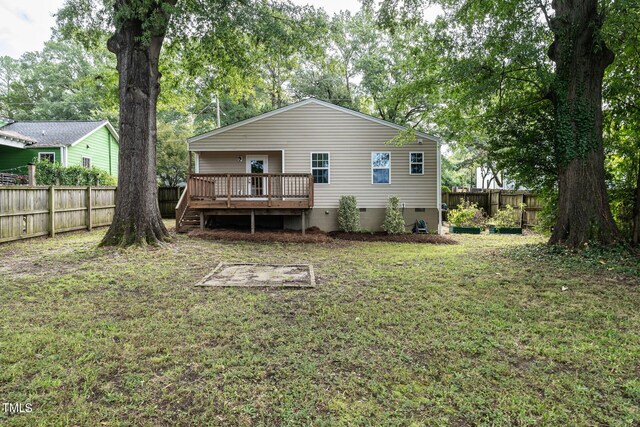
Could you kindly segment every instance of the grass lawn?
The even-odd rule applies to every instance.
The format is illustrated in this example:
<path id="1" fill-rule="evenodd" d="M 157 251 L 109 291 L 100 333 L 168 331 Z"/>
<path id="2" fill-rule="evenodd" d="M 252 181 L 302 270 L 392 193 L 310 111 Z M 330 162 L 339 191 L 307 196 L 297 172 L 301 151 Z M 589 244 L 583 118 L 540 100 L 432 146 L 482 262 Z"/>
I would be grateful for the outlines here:
<path id="1" fill-rule="evenodd" d="M 454 236 L 459 245 L 342 242 L 321 244 L 218 242 L 178 236 L 175 243 L 160 248 L 128 250 L 95 249 L 105 229 L 0 245 L 0 402 L 33 403 L 33 412 L 10 416 L 0 411 L 1 425 L 227 425 L 379 425 L 639 425 L 640 413 L 640 260 L 628 257 L 616 265 L 610 261 L 620 254 L 592 252 L 579 256 L 543 248 L 539 237 L 505 236 Z M 319 287 L 311 290 L 205 289 L 191 286 L 221 262 L 313 263 Z"/>

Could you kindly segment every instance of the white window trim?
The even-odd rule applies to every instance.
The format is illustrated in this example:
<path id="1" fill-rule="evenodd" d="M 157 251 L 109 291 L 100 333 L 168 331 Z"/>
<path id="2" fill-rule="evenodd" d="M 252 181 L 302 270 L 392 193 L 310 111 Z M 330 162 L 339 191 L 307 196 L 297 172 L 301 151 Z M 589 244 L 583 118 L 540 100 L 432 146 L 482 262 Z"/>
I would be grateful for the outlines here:
<path id="1" fill-rule="evenodd" d="M 385 151 L 376 151 L 371 153 L 370 165 L 371 171 L 371 183 L 374 185 L 390 185 L 391 183 L 391 152 Z M 374 168 L 373 164 L 374 156 L 375 154 L 379 154 L 380 153 L 389 154 L 389 167 L 387 168 Z M 389 171 L 389 182 L 387 183 L 375 183 L 374 180 L 374 169 L 388 169 Z"/>
<path id="2" fill-rule="evenodd" d="M 56 157 L 55 152 L 39 152 L 38 155 L 38 160 L 41 161 L 42 159 L 42 155 L 53 155 L 53 163 L 57 162 L 56 161 Z"/>
<path id="3" fill-rule="evenodd" d="M 409 155 L 409 174 L 412 175 L 424 175 L 424 169 L 425 169 L 424 165 L 424 161 L 425 157 L 424 152 L 410 152 Z M 422 168 L 422 172 L 420 173 L 412 173 L 412 165 L 415 164 L 421 164 Z M 420 163 L 416 162 L 412 162 L 412 155 L 414 154 L 421 154 L 422 158 L 422 160 Z"/>
<path id="4" fill-rule="evenodd" d="M 92 165 L 92 161 L 91 157 L 83 156 L 82 155 L 81 160 L 82 165 L 84 168 L 84 160 L 87 159 L 89 160 L 89 167 L 88 165 L 87 169 L 91 169 Z"/>
<path id="5" fill-rule="evenodd" d="M 324 152 L 310 152 L 310 171 L 313 176 L 313 169 L 327 169 L 328 173 L 328 182 L 326 183 L 315 183 L 314 181 L 314 185 L 330 185 L 331 181 L 331 154 L 330 152 L 326 152 L 322 151 Z M 326 168 L 322 167 L 318 167 L 314 168 L 313 165 L 313 154 L 327 154 L 328 156 L 328 167 Z"/>

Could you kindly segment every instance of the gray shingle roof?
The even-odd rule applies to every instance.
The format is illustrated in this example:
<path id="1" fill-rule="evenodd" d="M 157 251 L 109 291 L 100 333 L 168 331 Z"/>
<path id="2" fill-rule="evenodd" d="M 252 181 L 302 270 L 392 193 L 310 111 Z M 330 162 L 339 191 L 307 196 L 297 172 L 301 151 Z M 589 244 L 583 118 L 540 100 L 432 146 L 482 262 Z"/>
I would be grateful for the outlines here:
<path id="1" fill-rule="evenodd" d="M 2 127 L 2 131 L 7 132 L 11 132 L 25 136 L 36 142 L 29 147 L 37 147 L 68 146 L 105 124 L 107 120 L 100 120 L 98 121 L 17 121 Z"/>

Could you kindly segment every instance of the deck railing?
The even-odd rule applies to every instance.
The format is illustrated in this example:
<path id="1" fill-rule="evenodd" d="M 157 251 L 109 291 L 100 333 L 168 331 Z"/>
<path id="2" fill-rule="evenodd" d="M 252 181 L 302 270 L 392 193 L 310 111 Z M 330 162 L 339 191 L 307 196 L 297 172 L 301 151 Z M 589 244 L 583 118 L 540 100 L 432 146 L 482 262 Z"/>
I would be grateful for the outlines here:
<path id="1" fill-rule="evenodd" d="M 188 183 L 190 200 L 253 199 L 311 199 L 313 194 L 313 177 L 309 174 L 191 174 Z"/>
<path id="2" fill-rule="evenodd" d="M 281 174 L 249 174 L 231 173 L 227 174 L 190 174 L 187 181 L 187 185 L 176 207 L 176 229 L 180 230 L 183 220 L 189 216 L 191 222 L 192 210 L 200 210 L 201 220 L 203 211 L 220 210 L 231 210 L 244 211 L 256 209 L 308 209 L 313 207 L 314 195 L 314 183 L 312 174 L 285 173 Z"/>
<path id="3" fill-rule="evenodd" d="M 189 194 L 189 190 L 188 185 L 184 190 L 176 206 L 176 213 L 175 217 L 176 223 L 176 231 L 180 231 L 180 226 L 183 220 L 185 215 L 188 208 Z"/>

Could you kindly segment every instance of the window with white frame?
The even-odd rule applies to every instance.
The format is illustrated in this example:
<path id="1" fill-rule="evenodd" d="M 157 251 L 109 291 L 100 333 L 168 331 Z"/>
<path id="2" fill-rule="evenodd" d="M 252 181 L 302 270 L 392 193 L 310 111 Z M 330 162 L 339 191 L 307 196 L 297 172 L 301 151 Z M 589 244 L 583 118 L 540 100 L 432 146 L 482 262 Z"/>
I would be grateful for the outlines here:
<path id="1" fill-rule="evenodd" d="M 412 152 L 409 154 L 410 160 L 409 158 L 410 164 L 410 174 L 415 175 L 420 175 L 424 173 L 424 152 Z"/>
<path id="2" fill-rule="evenodd" d="M 311 172 L 313 176 L 314 183 L 319 184 L 329 184 L 330 180 L 330 153 L 311 153 Z"/>
<path id="3" fill-rule="evenodd" d="M 372 174 L 372 184 L 390 184 L 390 175 L 391 163 L 390 165 L 391 153 L 389 152 L 373 152 L 371 156 Z"/>
<path id="4" fill-rule="evenodd" d="M 87 157 L 82 157 L 82 167 L 89 169 L 91 168 L 91 158 Z"/>
<path id="5" fill-rule="evenodd" d="M 47 161 L 51 163 L 55 163 L 55 153 L 53 152 L 40 152 L 38 155 L 39 160 L 42 161 Z"/>

